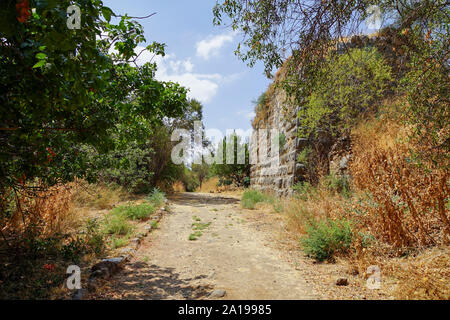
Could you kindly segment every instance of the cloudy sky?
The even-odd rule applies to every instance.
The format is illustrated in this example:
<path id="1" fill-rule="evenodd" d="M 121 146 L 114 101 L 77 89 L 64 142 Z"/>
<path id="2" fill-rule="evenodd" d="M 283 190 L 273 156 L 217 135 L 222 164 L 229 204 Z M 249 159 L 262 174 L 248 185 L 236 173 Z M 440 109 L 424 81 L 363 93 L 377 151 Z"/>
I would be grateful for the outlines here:
<path id="1" fill-rule="evenodd" d="M 249 68 L 234 55 L 238 43 L 241 39 L 240 35 L 233 32 L 228 28 L 212 26 L 213 16 L 212 11 L 215 1 L 211 0 L 197 0 L 193 1 L 179 0 L 160 0 L 156 1 L 140 0 L 125 1 L 121 0 L 103 0 L 104 4 L 112 9 L 117 14 L 127 13 L 131 16 L 145 16 L 156 11 L 156 16 L 140 21 L 145 30 L 145 35 L 149 45 L 153 40 L 167 44 L 165 57 L 156 59 L 158 66 L 157 79 L 165 81 L 175 81 L 190 89 L 189 96 L 200 100 L 204 106 L 204 122 L 207 129 L 216 128 L 225 133 L 227 129 L 241 129 L 245 131 L 251 127 L 250 121 L 254 114 L 252 101 L 265 91 L 270 82 L 263 74 L 263 65 L 259 64 L 253 68 Z M 152 57 L 149 55 L 142 55 L 141 64 Z"/>

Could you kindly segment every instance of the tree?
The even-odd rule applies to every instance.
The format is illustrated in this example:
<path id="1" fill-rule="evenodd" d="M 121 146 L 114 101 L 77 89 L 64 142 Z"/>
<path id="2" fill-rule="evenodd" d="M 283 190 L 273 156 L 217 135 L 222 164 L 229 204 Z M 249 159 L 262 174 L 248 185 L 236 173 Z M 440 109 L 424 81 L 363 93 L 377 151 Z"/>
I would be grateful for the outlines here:
<path id="1" fill-rule="evenodd" d="M 101 154 L 134 140 L 148 138 L 147 124 L 160 121 L 166 116 L 175 117 L 182 113 L 186 105 L 186 90 L 175 83 L 155 81 L 156 64 L 149 64 L 142 66 L 131 66 L 140 54 L 135 52 L 138 45 L 145 42 L 141 25 L 127 16 L 118 17 L 99 0 L 81 0 L 74 2 L 80 7 L 82 15 L 81 30 L 71 30 L 67 29 L 67 8 L 73 1 L 5 0 L 0 10 L 0 189 L 25 187 L 26 182 L 32 182 L 39 178 L 41 185 L 49 186 L 59 182 L 71 181 L 75 177 L 87 177 L 94 180 L 95 175 L 82 146 L 90 146 Z M 145 48 L 155 54 L 164 54 L 164 44 L 154 43 Z M 118 24 L 111 23 L 112 16 L 121 18 Z M 109 53 L 113 47 L 116 53 Z M 31 8 L 37 9 L 32 14 Z"/>
<path id="2" fill-rule="evenodd" d="M 223 152 L 223 163 L 214 163 L 211 169 L 213 173 L 219 177 L 222 184 L 234 184 L 239 187 L 244 186 L 248 187 L 250 183 L 250 169 L 249 158 L 248 143 L 242 141 L 241 137 L 236 134 L 234 134 L 224 138 L 222 142 L 218 146 L 216 153 Z M 232 147 L 226 145 L 232 143 Z"/>
<path id="3" fill-rule="evenodd" d="M 401 53 L 407 62 L 409 71 L 403 80 L 404 85 L 399 87 L 399 93 L 408 95 L 408 122 L 416 128 L 415 136 L 430 146 L 424 158 L 435 155 L 448 159 L 450 144 L 448 123 L 449 109 L 448 89 L 450 85 L 449 72 L 449 46 L 448 35 L 450 2 L 443 0 L 357 0 L 329 1 L 315 0 L 311 1 L 269 0 L 224 0 L 217 3 L 213 10 L 215 25 L 221 25 L 227 23 L 235 30 L 241 31 L 245 36 L 236 51 L 238 56 L 252 66 L 259 60 L 264 61 L 266 74 L 270 77 L 274 69 L 279 68 L 285 63 L 286 77 L 279 83 L 295 101 L 296 105 L 303 105 L 305 97 L 309 97 L 316 88 L 315 74 L 326 65 L 330 48 L 342 40 L 362 33 L 365 29 L 365 20 L 370 17 L 370 8 L 377 5 L 382 17 L 387 17 L 384 21 L 384 30 L 389 30 L 392 49 Z M 344 44 L 345 54 L 349 54 L 348 47 Z"/>
<path id="4" fill-rule="evenodd" d="M 147 124 L 144 129 L 147 134 L 146 138 L 139 142 L 126 143 L 126 145 L 111 152 L 107 155 L 108 161 L 106 167 L 101 172 L 101 176 L 104 181 L 113 182 L 117 183 L 136 193 L 148 193 L 156 186 L 162 187 L 166 191 L 170 192 L 175 181 L 180 179 L 185 176 L 184 165 L 175 165 L 171 160 L 172 149 L 176 143 L 171 141 L 171 135 L 175 129 L 187 129 L 193 136 L 195 121 L 202 121 L 202 110 L 203 106 L 197 100 L 191 99 L 187 101 L 182 114 L 178 117 L 172 118 L 167 117 L 160 122 Z"/>
<path id="5" fill-rule="evenodd" d="M 199 186 L 201 189 L 204 180 L 208 177 L 210 171 L 210 167 L 207 163 L 203 162 L 201 163 L 203 164 L 192 164 L 192 170 L 195 175 L 196 175 L 199 182 Z"/>

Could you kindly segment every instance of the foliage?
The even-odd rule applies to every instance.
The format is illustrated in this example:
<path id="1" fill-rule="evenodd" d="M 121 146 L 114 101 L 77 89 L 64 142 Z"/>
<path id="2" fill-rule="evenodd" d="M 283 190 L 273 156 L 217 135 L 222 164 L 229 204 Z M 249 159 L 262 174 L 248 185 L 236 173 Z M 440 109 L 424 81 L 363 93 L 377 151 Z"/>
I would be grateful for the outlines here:
<path id="1" fill-rule="evenodd" d="M 299 113 L 300 127 L 305 129 L 300 131 L 301 136 L 308 137 L 319 129 L 324 130 L 325 128 L 335 135 L 339 133 L 344 129 L 348 129 L 350 125 L 355 123 L 356 119 L 370 111 L 374 103 L 384 95 L 391 78 L 390 67 L 386 65 L 383 58 L 375 48 L 364 48 L 362 49 L 352 49 L 346 54 L 331 54 L 326 60 L 322 69 L 317 70 L 314 79 L 315 85 L 307 99 L 305 105 Z"/>
<path id="2" fill-rule="evenodd" d="M 245 190 L 242 196 L 241 203 L 242 207 L 248 209 L 254 209 L 254 208 L 256 204 L 261 202 L 265 202 L 267 199 L 266 195 L 265 195 L 259 191 L 255 190 Z"/>
<path id="3" fill-rule="evenodd" d="M 247 142 L 242 142 L 242 138 L 236 134 L 234 134 L 227 137 L 226 136 L 218 146 L 216 154 L 222 152 L 223 157 L 222 163 L 214 163 L 211 168 L 213 174 L 217 175 L 221 181 L 234 183 L 237 187 L 248 185 L 249 182 L 247 178 L 250 176 L 249 149 L 248 151 L 249 146 Z"/>
<path id="4" fill-rule="evenodd" d="M 302 181 L 295 184 L 292 187 L 295 193 L 295 196 L 304 199 L 308 197 L 308 195 L 309 195 L 313 193 L 315 189 L 310 183 L 306 181 Z"/>
<path id="5" fill-rule="evenodd" d="M 301 239 L 301 242 L 306 254 L 314 258 L 319 261 L 323 261 L 332 258 L 335 253 L 344 253 L 348 251 L 352 243 L 353 234 L 350 222 L 345 220 L 338 221 L 328 220 L 329 221 L 312 222 L 306 229 L 307 236 Z"/>
<path id="6" fill-rule="evenodd" d="M 0 57 L 0 97 L 2 107 L 0 111 L 0 188 L 21 187 L 39 177 L 44 187 L 60 182 L 70 181 L 75 177 L 86 177 L 92 181 L 96 176 L 96 168 L 90 165 L 89 158 L 83 149 L 83 145 L 91 146 L 100 154 L 117 147 L 126 145 L 128 141 L 138 140 L 146 137 L 148 124 L 160 121 L 164 116 L 177 117 L 186 105 L 186 90 L 177 84 L 154 80 L 156 65 L 130 66 L 137 58 L 136 47 L 145 41 L 142 27 L 125 14 L 116 26 L 110 20 L 114 14 L 98 0 L 92 1 L 84 0 L 76 1 L 83 15 L 81 30 L 69 30 L 66 25 L 66 9 L 72 2 L 68 0 L 58 1 L 30 1 L 36 12 L 31 15 L 30 8 L 24 7 L 25 14 L 16 19 L 16 0 L 7 0 L 0 10 Z M 149 51 L 156 54 L 164 54 L 164 44 L 153 43 L 145 48 Z M 112 54 L 108 54 L 111 48 L 117 50 Z"/>
<path id="7" fill-rule="evenodd" d="M 166 191 L 172 191 L 171 187 L 175 181 L 182 179 L 184 172 L 184 167 L 181 165 L 175 165 L 171 160 L 171 153 L 175 143 L 170 140 L 174 129 L 185 129 L 189 131 L 193 134 L 194 126 L 194 122 L 202 120 L 202 104 L 192 98 L 187 103 L 182 115 L 178 118 L 165 119 L 162 124 L 156 124 L 147 129 L 151 132 L 144 142 L 139 143 L 135 142 L 129 143 L 125 148 L 114 151 L 108 154 L 106 158 L 108 162 L 107 167 L 101 171 L 101 179 L 108 182 L 114 182 L 126 188 L 130 191 L 136 193 L 148 193 L 156 186 L 163 188 Z"/>
<path id="8" fill-rule="evenodd" d="M 126 216 L 121 214 L 117 214 L 117 211 L 116 214 L 110 214 L 110 215 L 106 217 L 104 224 L 104 230 L 107 234 L 114 235 L 127 235 L 131 233 L 133 229 L 131 225 L 127 220 Z"/>
<path id="9" fill-rule="evenodd" d="M 348 176 L 347 176 L 331 174 L 324 177 L 323 178 L 321 182 L 325 187 L 325 188 L 331 192 L 343 194 L 342 195 L 347 198 L 350 197 L 351 193 L 349 178 Z"/>
<path id="10" fill-rule="evenodd" d="M 210 167 L 206 162 L 202 162 L 202 164 L 192 164 L 192 171 L 196 176 L 199 183 L 199 188 L 201 188 L 204 181 L 210 174 Z"/>
<path id="11" fill-rule="evenodd" d="M 155 207 L 153 204 L 147 203 L 142 203 L 144 204 L 136 205 L 126 205 L 117 207 L 112 210 L 111 215 L 123 216 L 124 217 L 131 220 L 142 220 L 146 219 L 152 214 L 155 212 Z"/>
<path id="12" fill-rule="evenodd" d="M 180 179 L 180 180 L 184 186 L 186 191 L 189 192 L 193 192 L 199 187 L 200 183 L 197 176 L 192 170 L 187 167 L 184 167 L 184 172 Z"/>
<path id="13" fill-rule="evenodd" d="M 161 191 L 157 188 L 155 188 L 151 194 L 147 197 L 147 200 L 154 204 L 155 207 L 159 207 L 164 204 L 164 203 L 166 199 L 165 193 Z"/>

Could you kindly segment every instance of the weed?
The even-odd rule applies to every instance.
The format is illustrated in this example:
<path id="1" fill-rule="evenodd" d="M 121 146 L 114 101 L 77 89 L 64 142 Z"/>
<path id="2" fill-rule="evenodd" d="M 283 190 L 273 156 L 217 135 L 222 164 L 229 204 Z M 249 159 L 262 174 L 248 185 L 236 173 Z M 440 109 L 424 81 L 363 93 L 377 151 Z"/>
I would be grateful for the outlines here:
<path id="1" fill-rule="evenodd" d="M 353 235 L 350 222 L 346 220 L 338 220 L 336 221 L 330 220 L 315 222 L 311 222 L 307 228 L 306 227 L 307 236 L 301 239 L 301 243 L 307 255 L 319 261 L 331 259 L 335 253 L 340 252 L 344 253 L 348 251 L 352 243 Z"/>
<path id="2" fill-rule="evenodd" d="M 132 206 L 134 205 L 130 205 L 120 206 L 112 210 L 112 215 L 123 216 L 127 218 L 127 219 L 136 220 L 142 220 L 146 219 L 155 212 L 155 208 L 152 204 L 148 203 L 143 203 L 143 204 Z"/>
<path id="3" fill-rule="evenodd" d="M 114 236 L 112 237 L 111 238 L 111 245 L 112 249 L 116 249 L 118 248 L 125 247 L 129 242 L 129 236 L 122 237 L 118 237 Z"/>
<path id="4" fill-rule="evenodd" d="M 192 224 L 193 230 L 203 230 L 210 226 L 211 224 L 211 222 L 207 223 L 194 223 Z"/>
<path id="5" fill-rule="evenodd" d="M 263 202 L 267 200 L 267 196 L 260 192 L 261 191 L 253 190 L 248 190 L 243 193 L 241 204 L 243 208 L 250 209 L 254 209 L 255 205 L 258 203 Z"/>
<path id="6" fill-rule="evenodd" d="M 196 232 L 195 232 L 191 234 L 190 234 L 188 239 L 191 241 L 195 241 L 200 237 L 202 236 L 202 232 L 198 231 Z"/>
<path id="7" fill-rule="evenodd" d="M 155 205 L 155 207 L 159 207 L 163 205 L 166 199 L 166 197 L 165 193 L 161 191 L 157 188 L 155 188 L 151 194 L 147 197 L 147 200 L 151 202 L 151 203 Z"/>
<path id="8" fill-rule="evenodd" d="M 159 225 L 157 221 L 153 220 L 151 221 L 149 222 L 151 223 L 149 223 L 152 228 L 154 229 L 158 229 L 159 227 Z"/>
<path id="9" fill-rule="evenodd" d="M 105 232 L 108 234 L 121 235 L 127 235 L 132 232 L 133 228 L 128 222 L 125 216 L 124 215 L 116 214 L 110 214 L 110 216 L 106 218 L 105 222 L 104 223 Z"/>

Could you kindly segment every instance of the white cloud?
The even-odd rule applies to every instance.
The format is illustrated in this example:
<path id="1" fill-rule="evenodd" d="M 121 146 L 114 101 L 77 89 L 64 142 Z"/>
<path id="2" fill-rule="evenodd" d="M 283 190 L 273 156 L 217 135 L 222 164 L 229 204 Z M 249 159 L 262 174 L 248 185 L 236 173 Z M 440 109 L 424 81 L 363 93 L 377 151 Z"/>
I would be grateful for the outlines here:
<path id="1" fill-rule="evenodd" d="M 233 41 L 235 35 L 234 31 L 230 33 L 226 33 L 219 35 L 215 36 L 211 36 L 206 39 L 200 41 L 196 44 L 197 52 L 197 56 L 198 56 L 206 60 L 208 60 L 210 57 L 218 54 L 220 49 L 227 43 Z"/>
<path id="2" fill-rule="evenodd" d="M 256 115 L 257 114 L 253 111 L 245 110 L 241 110 L 236 113 L 239 116 L 244 117 L 250 120 L 252 120 Z"/>
<path id="3" fill-rule="evenodd" d="M 156 78 L 161 81 L 169 81 L 176 82 L 189 89 L 188 97 L 196 99 L 203 103 L 207 103 L 211 101 L 217 93 L 220 84 L 227 84 L 236 80 L 241 77 L 244 73 L 238 73 L 225 76 L 217 73 L 203 74 L 194 72 L 195 67 L 190 58 L 183 60 L 178 60 L 174 54 L 167 54 L 165 57 L 157 56 L 150 52 L 144 50 L 139 57 L 136 62 L 137 65 L 142 65 L 148 62 L 155 62 L 157 66 Z M 137 47 L 135 51 L 137 54 L 141 52 L 144 47 Z"/>

